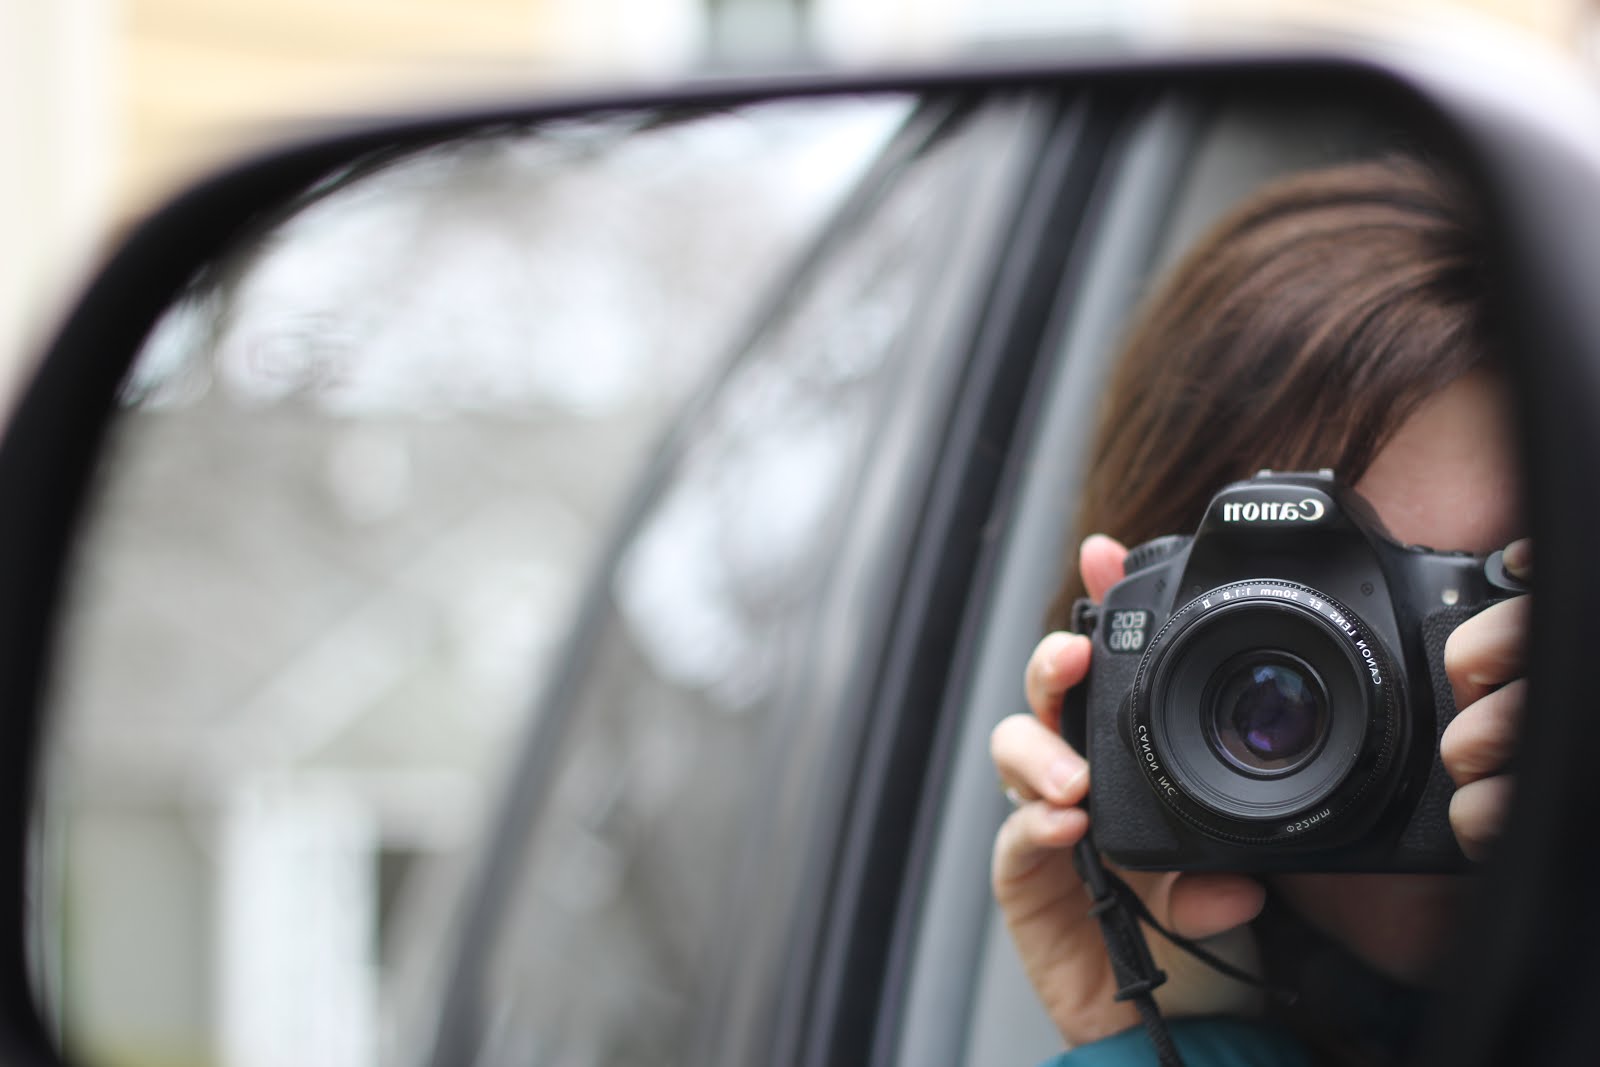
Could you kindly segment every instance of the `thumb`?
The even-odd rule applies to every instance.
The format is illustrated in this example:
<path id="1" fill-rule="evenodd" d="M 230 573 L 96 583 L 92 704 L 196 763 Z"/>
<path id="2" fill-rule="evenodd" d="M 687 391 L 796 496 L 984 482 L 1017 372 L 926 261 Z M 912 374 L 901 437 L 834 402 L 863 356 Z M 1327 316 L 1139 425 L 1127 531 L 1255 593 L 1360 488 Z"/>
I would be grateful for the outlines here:
<path id="1" fill-rule="evenodd" d="M 1084 540 L 1080 548 L 1079 559 L 1079 568 L 1090 598 L 1097 603 L 1102 601 L 1107 591 L 1124 578 L 1123 561 L 1129 550 L 1119 542 L 1103 534 L 1092 534 Z"/>

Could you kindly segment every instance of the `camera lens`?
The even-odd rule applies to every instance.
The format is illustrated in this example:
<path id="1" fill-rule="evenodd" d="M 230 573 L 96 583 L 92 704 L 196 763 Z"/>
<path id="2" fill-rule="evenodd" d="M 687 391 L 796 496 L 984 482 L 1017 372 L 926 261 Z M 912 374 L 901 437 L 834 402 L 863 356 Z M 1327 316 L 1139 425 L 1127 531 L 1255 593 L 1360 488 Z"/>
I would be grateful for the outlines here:
<path id="1" fill-rule="evenodd" d="M 1287 773 L 1307 760 L 1327 734 L 1328 710 L 1326 691 L 1311 668 L 1293 656 L 1265 651 L 1243 655 L 1218 672 L 1219 683 L 1208 700 L 1209 738 L 1225 758 L 1247 773 Z"/>
<path id="2" fill-rule="evenodd" d="M 1358 837 L 1380 812 L 1393 784 L 1404 738 L 1405 708 L 1387 653 L 1360 617 L 1316 588 L 1280 580 L 1246 580 L 1205 590 L 1172 615 L 1145 647 L 1125 711 L 1125 737 L 1160 802 L 1191 825 L 1213 837 L 1236 843 L 1320 843 Z"/>

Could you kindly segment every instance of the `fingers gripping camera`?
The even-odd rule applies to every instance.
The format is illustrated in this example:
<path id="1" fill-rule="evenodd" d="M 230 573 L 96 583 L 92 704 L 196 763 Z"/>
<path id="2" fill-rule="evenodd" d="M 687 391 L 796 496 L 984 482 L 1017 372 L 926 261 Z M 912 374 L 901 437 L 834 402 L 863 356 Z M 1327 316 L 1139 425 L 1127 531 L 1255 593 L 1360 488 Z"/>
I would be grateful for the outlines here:
<path id="1" fill-rule="evenodd" d="M 1439 760 L 1439 736 L 1456 711 L 1443 664 L 1444 642 L 1454 628 L 1490 601 L 1519 592 L 1493 560 L 1395 543 L 1360 496 L 1337 482 L 1331 473 L 1263 473 L 1218 492 L 1194 537 L 1167 536 L 1134 548 L 1125 561 L 1126 577 L 1096 606 L 1080 602 L 1076 621 L 1094 640 L 1089 679 L 1064 709 L 1064 730 L 1091 762 L 1094 842 L 1111 860 L 1131 868 L 1248 871 L 1450 871 L 1467 867 L 1448 822 L 1451 782 Z"/>

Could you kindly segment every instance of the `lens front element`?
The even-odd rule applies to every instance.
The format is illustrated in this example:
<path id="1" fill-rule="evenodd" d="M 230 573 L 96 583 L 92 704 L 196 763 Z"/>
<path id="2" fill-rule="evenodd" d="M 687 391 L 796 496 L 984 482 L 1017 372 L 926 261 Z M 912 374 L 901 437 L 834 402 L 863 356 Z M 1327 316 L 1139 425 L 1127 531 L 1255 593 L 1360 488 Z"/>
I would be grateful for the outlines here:
<path id="1" fill-rule="evenodd" d="M 1311 757 L 1326 738 L 1328 725 L 1328 700 L 1326 689 L 1309 666 L 1293 655 L 1261 649 L 1238 657 L 1217 672 L 1218 683 L 1206 700 L 1210 741 L 1224 757 L 1246 773 L 1279 774 L 1291 772 Z"/>

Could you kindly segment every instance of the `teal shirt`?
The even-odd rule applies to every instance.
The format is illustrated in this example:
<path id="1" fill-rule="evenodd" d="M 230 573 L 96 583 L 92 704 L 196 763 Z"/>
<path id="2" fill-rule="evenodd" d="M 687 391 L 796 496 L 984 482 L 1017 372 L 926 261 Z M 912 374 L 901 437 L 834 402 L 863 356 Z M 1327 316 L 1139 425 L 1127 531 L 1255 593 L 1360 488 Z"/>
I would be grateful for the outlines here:
<path id="1" fill-rule="evenodd" d="M 1271 1025 L 1234 1018 L 1214 1017 L 1168 1020 L 1169 1031 L 1187 1067 L 1312 1067 L 1305 1048 L 1286 1032 Z M 1142 1025 L 1069 1051 L 1047 1062 L 1044 1067 L 1154 1067 L 1160 1063 L 1154 1047 Z"/>

